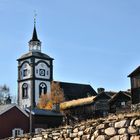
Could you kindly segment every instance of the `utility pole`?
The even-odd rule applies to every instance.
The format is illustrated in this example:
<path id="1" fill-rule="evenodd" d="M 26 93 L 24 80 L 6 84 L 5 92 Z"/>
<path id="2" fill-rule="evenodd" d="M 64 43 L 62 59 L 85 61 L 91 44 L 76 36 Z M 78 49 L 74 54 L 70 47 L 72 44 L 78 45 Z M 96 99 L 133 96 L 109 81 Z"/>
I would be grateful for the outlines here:
<path id="1" fill-rule="evenodd" d="M 30 125 L 29 124 L 30 128 L 30 135 L 32 138 L 33 134 L 33 121 L 32 117 L 33 103 L 33 94 L 34 90 L 33 89 L 34 85 L 33 87 L 34 83 L 33 79 L 34 75 L 34 59 L 31 59 L 31 79 L 32 77 L 31 84 L 32 89 L 31 87 L 30 98 L 30 112 L 29 119 L 30 123 L 29 121 Z"/>

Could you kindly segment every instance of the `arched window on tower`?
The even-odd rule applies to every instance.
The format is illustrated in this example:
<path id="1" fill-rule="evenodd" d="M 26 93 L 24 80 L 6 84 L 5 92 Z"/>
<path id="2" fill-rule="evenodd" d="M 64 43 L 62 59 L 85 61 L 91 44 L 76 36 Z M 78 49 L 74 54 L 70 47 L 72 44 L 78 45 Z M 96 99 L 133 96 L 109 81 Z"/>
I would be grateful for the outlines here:
<path id="1" fill-rule="evenodd" d="M 39 86 L 39 98 L 42 94 L 46 94 L 47 92 L 47 87 L 45 83 L 43 82 L 41 82 Z"/>
<path id="2" fill-rule="evenodd" d="M 28 98 L 28 84 L 26 83 L 25 82 L 22 86 L 22 97 L 23 99 Z"/>

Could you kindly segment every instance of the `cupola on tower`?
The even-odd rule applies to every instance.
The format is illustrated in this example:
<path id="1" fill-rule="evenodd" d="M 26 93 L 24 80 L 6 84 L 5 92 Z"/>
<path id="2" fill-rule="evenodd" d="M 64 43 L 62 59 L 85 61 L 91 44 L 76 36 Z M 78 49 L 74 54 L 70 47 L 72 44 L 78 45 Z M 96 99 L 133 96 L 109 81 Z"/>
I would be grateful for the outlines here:
<path id="1" fill-rule="evenodd" d="M 33 34 L 31 39 L 29 42 L 29 52 L 23 55 L 18 59 L 17 58 L 18 64 L 18 103 L 21 108 L 31 107 L 29 106 L 35 107 L 37 104 L 41 95 L 42 94 L 46 94 L 50 92 L 50 88 L 51 82 L 53 79 L 53 58 L 52 58 L 46 54 L 41 52 L 41 42 L 38 38 L 36 28 L 36 24 L 34 21 L 34 25 Z"/>

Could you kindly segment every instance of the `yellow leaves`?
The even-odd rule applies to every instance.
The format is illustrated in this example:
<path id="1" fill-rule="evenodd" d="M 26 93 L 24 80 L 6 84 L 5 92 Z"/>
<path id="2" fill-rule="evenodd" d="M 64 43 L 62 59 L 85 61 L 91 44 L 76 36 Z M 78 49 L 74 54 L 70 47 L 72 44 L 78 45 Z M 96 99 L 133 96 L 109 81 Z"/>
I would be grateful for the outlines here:
<path id="1" fill-rule="evenodd" d="M 39 103 L 37 105 L 38 108 L 43 109 L 51 110 L 52 108 L 53 103 L 52 102 L 49 98 L 50 97 L 46 94 L 45 94 L 41 95 L 41 96 L 39 100 Z"/>
<path id="2" fill-rule="evenodd" d="M 52 110 L 52 108 L 53 104 L 51 100 L 49 100 L 46 105 L 44 109 L 51 110 Z"/>
<path id="3" fill-rule="evenodd" d="M 51 92 L 50 97 L 51 95 L 51 101 L 52 99 L 53 103 L 57 104 L 63 101 L 64 101 L 64 95 L 63 91 L 60 86 L 59 83 L 57 83 L 53 81 L 51 85 Z"/>
<path id="4" fill-rule="evenodd" d="M 39 103 L 37 105 L 38 108 L 43 109 L 52 110 L 53 104 L 58 104 L 62 102 L 63 100 L 64 102 L 64 96 L 63 91 L 60 87 L 59 83 L 53 82 L 51 84 L 51 93 L 42 94 L 39 100 Z"/>

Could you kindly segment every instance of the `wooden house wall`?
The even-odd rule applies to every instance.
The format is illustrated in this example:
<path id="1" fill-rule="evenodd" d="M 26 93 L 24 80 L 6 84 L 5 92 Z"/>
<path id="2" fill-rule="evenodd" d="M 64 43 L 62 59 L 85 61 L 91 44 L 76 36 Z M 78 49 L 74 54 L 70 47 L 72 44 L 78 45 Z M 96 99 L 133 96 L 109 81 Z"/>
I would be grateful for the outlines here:
<path id="1" fill-rule="evenodd" d="M 131 78 L 131 86 L 132 100 L 132 104 L 135 104 L 140 103 L 140 74 L 138 74 L 129 78 Z"/>
<path id="2" fill-rule="evenodd" d="M 119 92 L 117 97 L 116 95 L 116 98 L 110 102 L 110 112 L 113 113 L 122 111 L 126 111 L 128 108 L 130 111 L 130 106 L 131 98 L 122 93 L 120 94 Z M 124 105 L 122 104 L 125 103 Z"/>
<path id="3" fill-rule="evenodd" d="M 34 115 L 33 118 L 33 129 L 38 128 L 43 128 L 46 129 L 44 128 L 56 127 L 61 125 L 63 120 L 63 116 L 48 116 L 38 115 Z"/>
<path id="4" fill-rule="evenodd" d="M 131 88 L 140 88 L 140 75 L 135 76 L 131 77 Z"/>
<path id="5" fill-rule="evenodd" d="M 25 134 L 26 133 L 29 132 L 29 118 L 18 109 L 15 107 L 13 107 L 13 108 L 9 110 L 1 115 L 0 116 L 0 139 L 7 137 L 13 136 L 12 135 L 12 130 L 15 128 L 21 128 Z"/>
<path id="6" fill-rule="evenodd" d="M 108 114 L 110 108 L 109 105 L 108 100 L 109 102 L 110 97 L 103 92 L 103 93 L 98 94 L 97 97 L 94 102 L 95 109 L 95 113 L 96 117 L 100 116 L 104 116 Z"/>
<path id="7" fill-rule="evenodd" d="M 132 95 L 132 104 L 135 104 L 140 103 L 140 88 L 133 88 L 131 89 Z"/>
<path id="8" fill-rule="evenodd" d="M 67 115 L 71 114 L 69 115 L 74 116 L 76 117 L 80 120 L 88 118 L 91 118 L 94 114 L 94 105 L 92 104 L 87 104 L 89 105 L 85 105 L 73 107 L 69 109 L 67 109 L 64 111 Z"/>

